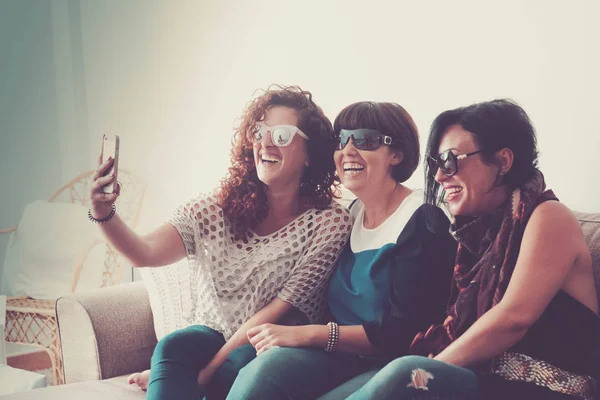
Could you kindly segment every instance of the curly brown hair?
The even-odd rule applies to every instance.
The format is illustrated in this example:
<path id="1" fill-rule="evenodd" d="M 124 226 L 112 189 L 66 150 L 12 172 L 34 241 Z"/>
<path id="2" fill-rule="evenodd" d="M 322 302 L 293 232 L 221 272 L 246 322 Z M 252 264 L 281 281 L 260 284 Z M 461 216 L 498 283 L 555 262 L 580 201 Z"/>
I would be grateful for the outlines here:
<path id="1" fill-rule="evenodd" d="M 269 207 L 266 195 L 266 185 L 258 179 L 253 152 L 252 133 L 257 122 L 265 119 L 267 110 L 275 106 L 284 106 L 294 109 L 298 115 L 298 126 L 310 139 L 307 143 L 309 163 L 304 172 L 300 188 L 300 195 L 303 205 L 310 208 L 324 209 L 330 206 L 333 197 L 337 196 L 337 180 L 333 158 L 335 144 L 332 125 L 319 106 L 314 103 L 311 93 L 296 86 L 287 86 L 271 85 L 264 93 L 249 102 L 242 116 L 241 123 L 235 131 L 232 143 L 231 159 L 232 163 L 227 175 L 222 181 L 217 193 L 217 202 L 222 209 L 225 217 L 232 226 L 234 235 L 242 239 L 247 238 L 250 232 L 267 216 Z"/>

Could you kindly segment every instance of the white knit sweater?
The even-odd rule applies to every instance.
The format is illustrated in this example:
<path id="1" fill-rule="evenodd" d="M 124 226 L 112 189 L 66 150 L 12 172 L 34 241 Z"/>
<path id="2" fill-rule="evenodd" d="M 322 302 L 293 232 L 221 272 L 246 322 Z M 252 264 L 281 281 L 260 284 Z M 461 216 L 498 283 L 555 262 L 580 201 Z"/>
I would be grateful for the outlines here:
<path id="1" fill-rule="evenodd" d="M 318 321 L 324 309 L 326 282 L 348 238 L 352 225 L 351 216 L 345 208 L 334 202 L 329 209 L 322 210 L 310 209 L 276 232 L 263 236 L 252 233 L 247 241 L 235 240 L 231 229 L 214 197 L 202 195 L 180 205 L 168 221 L 178 230 L 184 243 L 188 261 L 187 266 L 180 264 L 176 267 L 151 268 L 145 269 L 143 275 L 150 294 L 158 337 L 191 324 L 205 325 L 222 333 L 227 340 L 246 321 L 274 298 L 278 297 L 294 306 L 306 315 L 311 322 Z"/>

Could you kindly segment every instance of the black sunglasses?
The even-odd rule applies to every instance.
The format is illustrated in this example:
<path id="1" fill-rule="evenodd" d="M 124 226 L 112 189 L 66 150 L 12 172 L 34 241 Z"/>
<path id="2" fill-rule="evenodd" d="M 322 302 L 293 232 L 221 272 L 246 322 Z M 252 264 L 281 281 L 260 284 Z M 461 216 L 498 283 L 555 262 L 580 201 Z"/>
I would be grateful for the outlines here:
<path id="1" fill-rule="evenodd" d="M 438 155 L 437 158 L 435 158 L 428 156 L 427 160 L 430 174 L 434 177 L 437 172 L 438 168 L 447 176 L 452 176 L 458 173 L 458 161 L 482 152 L 482 150 L 478 150 L 470 153 L 456 155 L 450 150 L 446 150 Z"/>
<path id="2" fill-rule="evenodd" d="M 377 149 L 383 144 L 390 146 L 394 143 L 393 139 L 391 137 L 387 136 L 376 130 L 372 129 L 359 129 L 351 130 L 341 129 L 337 137 L 338 139 L 338 144 L 337 149 L 342 150 L 351 139 L 355 149 L 372 151 Z"/>

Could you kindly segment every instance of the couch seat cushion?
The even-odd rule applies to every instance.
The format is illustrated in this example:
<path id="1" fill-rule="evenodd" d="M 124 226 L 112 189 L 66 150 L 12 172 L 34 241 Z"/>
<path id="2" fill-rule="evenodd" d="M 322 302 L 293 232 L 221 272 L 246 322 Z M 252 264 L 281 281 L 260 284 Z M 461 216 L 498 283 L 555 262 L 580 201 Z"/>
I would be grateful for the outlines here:
<path id="1" fill-rule="evenodd" d="M 0 400 L 51 400 L 74 399 L 97 400 L 141 400 L 145 399 L 145 392 L 137 388 L 137 386 L 127 384 L 127 376 L 121 376 L 106 380 L 96 381 L 89 381 L 50 387 L 23 392 L 0 396 Z"/>

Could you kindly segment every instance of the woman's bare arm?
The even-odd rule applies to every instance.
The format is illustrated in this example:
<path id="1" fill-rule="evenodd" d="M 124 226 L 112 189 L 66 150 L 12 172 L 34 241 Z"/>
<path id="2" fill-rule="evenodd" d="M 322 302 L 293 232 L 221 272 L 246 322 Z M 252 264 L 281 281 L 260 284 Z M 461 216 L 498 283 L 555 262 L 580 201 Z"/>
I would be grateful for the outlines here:
<path id="1" fill-rule="evenodd" d="M 438 355 L 436 359 L 459 366 L 466 367 L 488 360 L 500 354 L 520 341 L 532 325 L 536 322 L 557 292 L 563 287 L 577 260 L 583 238 L 580 227 L 572 213 L 563 205 L 557 202 L 549 201 L 539 205 L 533 213 L 525 230 L 517 263 L 506 292 L 502 300 L 478 320 L 459 338 Z"/>
<path id="2" fill-rule="evenodd" d="M 130 228 L 116 213 L 114 216 L 104 223 L 98 224 L 104 236 L 113 248 L 128 259 L 134 267 L 153 267 L 167 265 L 177 261 L 185 257 L 185 249 L 182 239 L 175 227 L 169 224 L 163 224 L 146 236 L 141 236 Z M 104 175 L 114 163 L 110 158 L 106 163 L 101 163 L 93 175 L 90 187 L 91 214 L 95 219 L 104 219 L 109 215 L 114 204 L 120 193 L 120 187 L 116 185 L 117 189 L 115 193 L 104 193 L 102 188 L 115 180 L 114 175 Z"/>
<path id="3" fill-rule="evenodd" d="M 105 237 L 112 247 L 129 260 L 133 267 L 157 267 L 171 264 L 184 258 L 186 254 L 184 245 L 180 235 L 173 225 L 166 223 L 160 226 L 148 235 L 142 236 L 133 231 L 117 214 L 110 221 L 104 224 L 99 225 Z"/>

